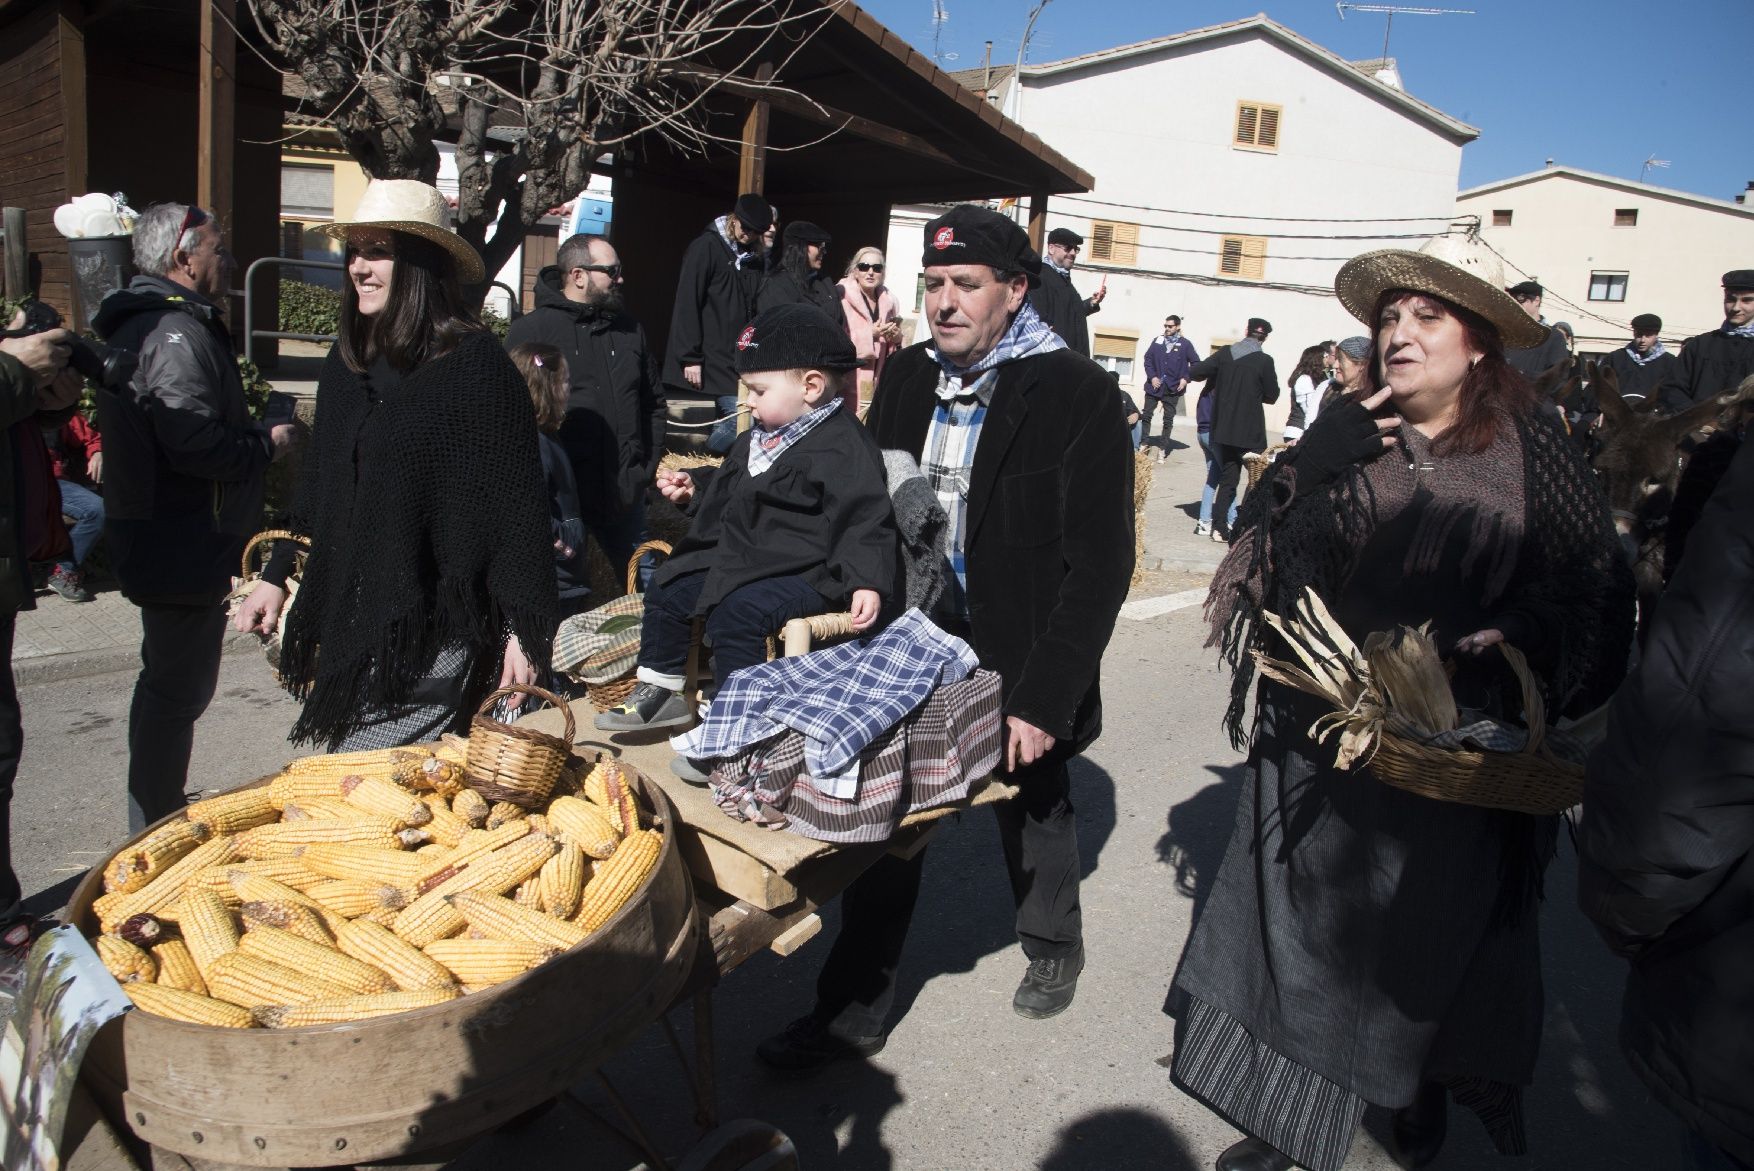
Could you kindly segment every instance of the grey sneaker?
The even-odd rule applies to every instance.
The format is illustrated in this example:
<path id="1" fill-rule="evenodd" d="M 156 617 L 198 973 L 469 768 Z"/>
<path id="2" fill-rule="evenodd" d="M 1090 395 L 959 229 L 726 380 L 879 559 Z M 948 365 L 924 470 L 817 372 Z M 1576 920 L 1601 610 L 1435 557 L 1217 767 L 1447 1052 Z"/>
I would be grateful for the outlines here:
<path id="1" fill-rule="evenodd" d="M 675 755 L 670 762 L 671 772 L 681 780 L 697 786 L 708 786 L 712 779 L 709 770 L 704 770 L 691 759 L 681 755 Z"/>
<path id="2" fill-rule="evenodd" d="M 1212 526 L 1207 522 L 1197 522 L 1194 532 L 1194 536 L 1209 536 L 1212 531 Z"/>
<path id="3" fill-rule="evenodd" d="M 1078 977 L 1084 965 L 1084 952 L 1081 944 L 1075 951 L 1065 956 L 1032 960 L 1014 996 L 1013 1007 L 1018 1015 L 1032 1019 L 1044 1019 L 1057 1015 L 1070 1006 L 1074 998 Z"/>
<path id="4" fill-rule="evenodd" d="M 47 587 L 71 603 L 86 603 L 94 600 L 94 595 L 84 586 L 82 575 L 77 571 L 66 571 L 57 565 L 52 571 L 46 583 Z"/>
<path id="5" fill-rule="evenodd" d="M 608 731 L 641 731 L 665 729 L 690 724 L 694 718 L 694 713 L 682 695 L 663 687 L 643 682 L 638 684 L 627 700 L 617 708 L 599 714 L 594 721 L 595 729 Z"/>

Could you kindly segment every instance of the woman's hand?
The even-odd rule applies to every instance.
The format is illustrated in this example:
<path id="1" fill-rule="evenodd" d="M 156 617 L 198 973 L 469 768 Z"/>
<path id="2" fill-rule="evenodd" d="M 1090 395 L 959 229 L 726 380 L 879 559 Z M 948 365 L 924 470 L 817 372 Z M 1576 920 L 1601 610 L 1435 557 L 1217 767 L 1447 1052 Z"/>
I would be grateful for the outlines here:
<path id="1" fill-rule="evenodd" d="M 692 500 L 694 493 L 694 486 L 691 475 L 681 471 L 660 471 L 656 478 L 656 484 L 661 494 L 668 500 L 679 507 L 687 504 Z"/>
<path id="2" fill-rule="evenodd" d="M 277 629 L 287 595 L 284 589 L 265 581 L 258 581 L 255 587 L 245 599 L 234 620 L 234 628 L 241 633 L 256 633 L 264 638 L 271 637 Z"/>
<path id="3" fill-rule="evenodd" d="M 1385 450 L 1397 446 L 1398 438 L 1394 433 L 1401 426 L 1402 420 L 1398 415 L 1391 414 L 1376 419 L 1376 425 Z M 1373 413 L 1388 403 L 1391 393 L 1390 388 L 1385 386 L 1373 395 L 1361 401 L 1360 405 L 1366 410 Z"/>
<path id="4" fill-rule="evenodd" d="M 1496 629 L 1483 629 L 1458 640 L 1455 646 L 1456 653 L 1465 653 L 1477 656 L 1489 648 L 1505 641 L 1503 631 Z"/>
<path id="5" fill-rule="evenodd" d="M 503 657 L 498 687 L 503 689 L 513 684 L 534 685 L 537 680 L 537 672 L 523 651 L 516 635 L 509 636 Z M 525 697 L 521 694 L 515 694 L 503 700 L 507 710 L 515 710 L 521 707 Z"/>
<path id="6" fill-rule="evenodd" d="M 1370 461 L 1396 446 L 1398 439 L 1392 432 L 1402 423 L 1398 416 L 1376 417 L 1370 412 L 1388 402 L 1387 388 L 1358 403 L 1340 403 L 1321 413 L 1317 421 L 1301 435 L 1295 450 L 1296 492 L 1301 497 L 1343 476 L 1353 465 Z"/>
<path id="7" fill-rule="evenodd" d="M 853 592 L 850 609 L 853 630 L 859 633 L 869 628 L 876 620 L 880 611 L 881 599 L 877 591 L 869 589 L 858 589 Z"/>

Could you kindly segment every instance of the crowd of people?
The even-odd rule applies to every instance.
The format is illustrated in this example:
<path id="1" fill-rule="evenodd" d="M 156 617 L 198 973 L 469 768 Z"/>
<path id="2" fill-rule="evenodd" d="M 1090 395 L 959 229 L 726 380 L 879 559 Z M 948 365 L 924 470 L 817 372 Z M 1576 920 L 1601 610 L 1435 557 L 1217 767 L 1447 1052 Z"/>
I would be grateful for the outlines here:
<path id="1" fill-rule="evenodd" d="M 1393 1110 L 1392 1143 L 1403 1166 L 1425 1166 L 1444 1144 L 1450 1100 L 1477 1114 L 1501 1153 L 1527 1149 L 1521 1094 L 1533 1077 L 1543 1015 L 1537 910 L 1560 819 L 1431 799 L 1355 776 L 1312 731 L 1320 703 L 1255 673 L 1276 619 L 1313 593 L 1354 640 L 1397 625 L 1428 625 L 1450 661 L 1458 705 L 1515 721 L 1527 713 L 1495 647 L 1522 651 L 1554 717 L 1580 716 L 1612 700 L 1608 738 L 1591 759 L 1580 834 L 1583 907 L 1632 966 L 1623 1038 L 1635 1070 L 1681 1121 L 1691 1168 L 1754 1165 L 1749 963 L 1754 961 L 1754 794 L 1746 605 L 1754 583 L 1753 455 L 1735 454 L 1636 656 L 1628 562 L 1584 443 L 1601 413 L 1544 397 L 1535 380 L 1570 358 L 1532 283 L 1505 287 L 1496 256 L 1471 234 L 1357 256 L 1339 271 L 1335 292 L 1362 332 L 1309 345 L 1282 383 L 1258 317 L 1238 342 L 1202 356 L 1172 314 L 1146 350 L 1142 411 L 1089 356 L 1088 324 L 1106 290 L 1081 298 L 1069 279 L 1083 238 L 1057 228 L 1040 256 L 1013 219 L 964 204 L 925 225 L 923 338 L 906 348 L 881 249 L 862 246 L 834 279 L 827 232 L 801 221 L 776 229 L 772 205 L 747 193 L 687 247 L 663 360 L 622 303 L 622 258 L 602 236 L 567 239 L 503 344 L 481 324 L 464 292 L 487 275 L 428 184 L 376 180 L 352 220 L 328 228 L 347 248 L 338 340 L 325 361 L 288 527 L 305 545 L 282 541 L 235 618 L 238 629 L 282 636 L 279 671 L 301 706 L 293 737 L 334 751 L 396 746 L 460 728 L 491 689 L 544 676 L 557 623 L 587 606 L 586 543 L 625 563 L 643 539 L 650 492 L 685 510 L 692 526 L 668 562 L 640 568 L 647 595 L 636 690 L 598 723 L 609 730 L 677 728 L 696 716 L 682 685 L 691 627 L 703 621 L 716 682 L 763 658 L 762 641 L 788 617 L 844 608 L 864 634 L 895 621 L 911 595 L 889 496 L 895 458 L 928 483 L 943 516 L 932 623 L 967 643 L 1003 684 L 1003 773 L 1019 793 L 994 807 L 1026 965 L 1012 1002 L 1030 1020 L 1067 1010 L 1085 963 L 1071 763 L 1102 731 L 1100 665 L 1134 569 L 1133 453 L 1161 409 L 1160 459 L 1189 387 L 1206 471 L 1197 529 L 1229 544 L 1207 602 L 1212 638 L 1233 672 L 1225 729 L 1248 763 L 1229 847 L 1171 980 L 1175 1083 L 1246 1135 L 1215 1158 L 1220 1171 L 1342 1168 L 1367 1105 Z M 263 471 L 295 447 L 292 423 L 250 419 L 220 307 L 232 264 L 220 226 L 200 207 L 171 203 L 143 212 L 133 239 L 139 276 L 100 308 L 97 332 L 139 356 L 130 382 L 98 393 L 97 432 L 70 417 L 81 391 L 64 329 L 0 339 L 0 650 L 8 651 L 32 560 L 73 578 L 93 535 L 81 492 L 98 483 L 111 565 L 144 626 L 129 732 L 129 826 L 137 830 L 183 805 L 193 727 L 214 694 L 227 595 L 243 543 L 261 525 Z M 849 887 L 811 1009 L 758 1047 L 768 1064 L 798 1072 L 882 1049 L 927 851 L 881 857 Z M 1648 314 L 1611 359 L 1626 400 L 1660 411 L 1726 394 L 1754 370 L 1754 271 L 1726 273 L 1724 327 L 1668 355 Z M 716 400 L 718 466 L 661 472 L 669 392 Z M 10 668 L 0 672 L 0 847 L 22 739 Z M 1256 487 L 1239 493 L 1245 457 L 1269 452 L 1266 413 L 1286 391 L 1290 418 Z M 16 931 L 21 890 L 0 856 L 0 918 Z M 707 762 L 680 759 L 677 772 L 699 783 Z"/>

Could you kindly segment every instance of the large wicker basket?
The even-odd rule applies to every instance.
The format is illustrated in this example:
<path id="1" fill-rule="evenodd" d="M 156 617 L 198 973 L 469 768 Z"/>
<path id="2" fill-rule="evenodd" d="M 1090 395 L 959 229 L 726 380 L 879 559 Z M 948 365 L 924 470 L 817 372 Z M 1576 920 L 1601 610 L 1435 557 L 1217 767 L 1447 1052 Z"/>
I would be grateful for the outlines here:
<path id="1" fill-rule="evenodd" d="M 625 675 L 605 683 L 587 683 L 586 688 L 587 698 L 601 712 L 607 712 L 618 707 L 630 696 L 636 685 L 636 674 L 631 670 Z M 638 570 L 643 557 L 649 553 L 670 554 L 673 547 L 666 541 L 654 540 L 645 542 L 636 547 L 629 561 L 626 572 L 626 598 L 638 598 Z M 607 604 L 615 605 L 622 600 L 618 599 Z"/>
<path id="2" fill-rule="evenodd" d="M 526 684 L 513 684 L 489 694 L 471 722 L 466 761 L 467 784 L 491 802 L 507 801 L 525 808 L 535 808 L 545 803 L 570 753 L 576 729 L 574 717 L 567 702 L 549 691 Z M 485 715 L 502 698 L 521 693 L 543 699 L 564 713 L 564 737 L 557 737 L 520 725 L 504 724 Z"/>

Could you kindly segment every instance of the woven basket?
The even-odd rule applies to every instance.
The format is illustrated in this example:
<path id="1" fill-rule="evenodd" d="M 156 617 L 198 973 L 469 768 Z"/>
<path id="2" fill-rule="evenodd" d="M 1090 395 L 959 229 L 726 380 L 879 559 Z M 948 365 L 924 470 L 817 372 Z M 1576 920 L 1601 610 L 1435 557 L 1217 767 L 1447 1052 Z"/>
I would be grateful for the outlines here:
<path id="1" fill-rule="evenodd" d="M 1382 782 L 1433 799 L 1539 815 L 1561 814 L 1582 801 L 1584 768 L 1557 758 L 1544 744 L 1546 725 L 1544 705 L 1539 688 L 1521 652 L 1502 642 L 1499 647 L 1520 682 L 1529 734 L 1527 745 L 1519 752 L 1507 753 L 1435 747 L 1384 732 L 1367 768 Z"/>
<path id="2" fill-rule="evenodd" d="M 311 546 L 310 538 L 287 530 L 265 530 L 254 535 L 247 543 L 242 553 L 239 577 L 234 579 L 233 588 L 227 598 L 228 612 L 234 616 L 261 580 L 261 568 L 255 565 L 257 552 L 272 541 L 289 540 L 300 546 L 295 558 L 293 573 L 288 577 L 285 587 L 286 595 L 274 633 L 263 639 L 263 651 L 276 683 L 285 685 L 279 669 L 282 638 L 288 616 L 295 602 L 305 562 Z M 262 559 L 264 568 L 269 555 L 264 553 Z"/>
<path id="3" fill-rule="evenodd" d="M 587 698 L 599 712 L 606 712 L 617 708 L 630 696 L 636 685 L 636 677 L 634 672 L 605 683 L 586 685 Z M 637 594 L 638 570 L 642 558 L 648 553 L 657 553 L 667 556 L 672 552 L 672 546 L 668 542 L 654 540 L 645 542 L 636 547 L 629 561 L 626 572 L 626 594 L 633 595 Z"/>
<path id="4" fill-rule="evenodd" d="M 505 801 L 530 809 L 545 804 L 571 751 L 576 725 L 570 706 L 557 695 L 532 685 L 514 684 L 489 694 L 472 720 L 466 759 L 467 784 L 491 802 Z M 564 736 L 558 737 L 522 726 L 502 723 L 485 715 L 501 698 L 521 693 L 541 698 L 564 713 Z"/>
<path id="5" fill-rule="evenodd" d="M 1242 458 L 1247 476 L 1247 487 L 1251 489 L 1256 486 L 1272 462 L 1279 454 L 1287 449 L 1288 445 L 1284 444 L 1270 446 L 1265 452 L 1245 454 Z"/>

